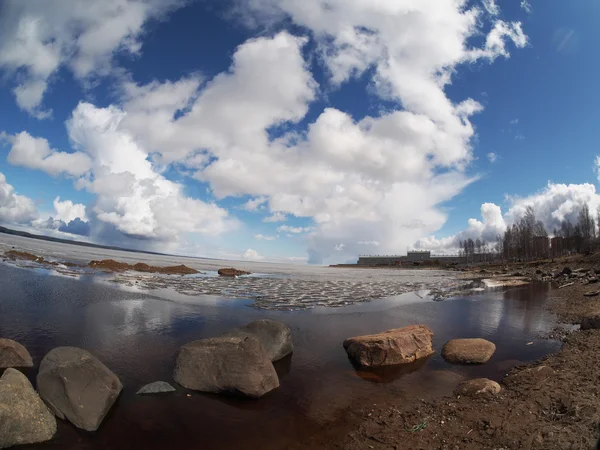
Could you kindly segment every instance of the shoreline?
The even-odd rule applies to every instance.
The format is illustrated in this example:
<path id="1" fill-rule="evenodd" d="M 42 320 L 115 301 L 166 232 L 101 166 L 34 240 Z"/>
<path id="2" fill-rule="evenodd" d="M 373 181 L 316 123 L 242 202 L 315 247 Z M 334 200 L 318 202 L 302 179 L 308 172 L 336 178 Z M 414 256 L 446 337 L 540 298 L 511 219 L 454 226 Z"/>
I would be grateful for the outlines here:
<path id="1" fill-rule="evenodd" d="M 391 397 L 387 403 L 350 410 L 348 415 L 334 427 L 310 438 L 290 449 L 316 448 L 357 450 L 362 449 L 487 449 L 512 448 L 543 449 L 596 449 L 600 419 L 600 350 L 600 329 L 583 330 L 577 329 L 558 333 L 563 343 L 561 349 L 535 362 L 516 366 L 501 380 L 502 390 L 497 396 L 463 397 L 454 395 L 407 405 Z M 464 273 L 465 277 L 476 279 L 507 277 L 508 273 L 516 271 L 514 275 L 540 281 L 551 276 L 553 280 L 563 280 L 561 287 L 554 282 L 546 308 L 557 316 L 561 324 L 578 324 L 600 314 L 600 297 L 585 297 L 584 293 L 599 289 L 592 271 L 600 270 L 600 255 L 583 256 L 579 255 L 553 261 L 503 264 L 482 266 Z M 570 267 L 574 275 L 557 275 L 564 267 Z M 591 274 L 586 278 L 581 274 Z"/>

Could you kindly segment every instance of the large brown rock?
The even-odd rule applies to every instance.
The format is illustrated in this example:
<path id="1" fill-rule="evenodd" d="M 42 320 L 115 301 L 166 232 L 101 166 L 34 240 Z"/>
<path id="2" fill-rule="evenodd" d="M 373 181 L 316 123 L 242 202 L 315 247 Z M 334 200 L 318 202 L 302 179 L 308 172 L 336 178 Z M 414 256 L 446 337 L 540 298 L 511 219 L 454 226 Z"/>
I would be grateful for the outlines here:
<path id="1" fill-rule="evenodd" d="M 366 367 L 374 367 L 390 365 L 411 363 L 419 359 L 424 358 L 433 354 L 432 341 L 433 332 L 426 325 L 413 325 L 402 328 L 394 329 L 377 334 L 354 337 L 344 341 L 343 345 L 349 356 L 356 364 Z"/>
<path id="2" fill-rule="evenodd" d="M 483 364 L 489 361 L 489 360 L 496 350 L 496 346 L 491 342 L 484 339 L 476 338 L 474 339 L 457 339 L 448 341 L 444 346 L 441 353 L 443 358 L 450 363 L 467 364 Z"/>
<path id="3" fill-rule="evenodd" d="M 234 277 L 244 275 L 248 275 L 251 273 L 249 272 L 233 268 L 223 268 L 218 270 L 218 275 L 226 277 Z"/>
<path id="4" fill-rule="evenodd" d="M 20 367 L 33 367 L 33 361 L 28 351 L 20 344 L 15 341 L 8 339 L 0 339 L 0 369 Z"/>
<path id="5" fill-rule="evenodd" d="M 261 343 L 255 338 L 251 336 L 223 336 L 221 337 L 199 340 L 188 343 L 181 348 L 177 357 L 174 378 L 177 383 L 186 388 L 203 392 L 240 394 L 246 396 L 256 398 L 260 397 L 279 386 L 279 379 L 272 363 Z"/>
<path id="6" fill-rule="evenodd" d="M 240 328 L 235 329 L 225 334 L 225 336 L 244 336 L 249 335 L 257 338 L 264 348 L 270 360 L 275 361 L 279 360 L 292 353 L 294 349 L 291 336 L 291 331 L 284 323 L 269 319 L 261 319 L 252 322 Z"/>
<path id="7" fill-rule="evenodd" d="M 122 389 L 122 385 L 117 376 L 88 351 L 74 347 L 59 347 L 50 351 L 43 359 L 37 377 L 37 384 L 40 395 L 45 402 L 58 417 L 68 420 L 79 428 L 89 431 L 96 431 L 106 415 L 118 397 Z"/>
<path id="8" fill-rule="evenodd" d="M 51 439 L 56 432 L 57 426 L 55 418 L 37 394 L 28 379 L 19 371 L 9 368 L 4 373 L 0 379 L 0 449 L 7 448 L 15 445 L 39 443 Z"/>
<path id="9" fill-rule="evenodd" d="M 501 392 L 501 386 L 496 382 L 486 378 L 479 378 L 465 381 L 460 384 L 455 391 L 455 395 L 468 396 L 493 396 Z"/>

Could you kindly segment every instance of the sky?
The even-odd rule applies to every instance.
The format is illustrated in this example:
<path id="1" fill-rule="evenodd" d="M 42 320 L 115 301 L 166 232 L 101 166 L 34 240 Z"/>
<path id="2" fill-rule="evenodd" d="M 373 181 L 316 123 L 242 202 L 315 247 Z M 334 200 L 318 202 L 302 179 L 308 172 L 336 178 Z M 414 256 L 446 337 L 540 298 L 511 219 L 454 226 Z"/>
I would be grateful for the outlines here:
<path id="1" fill-rule="evenodd" d="M 531 205 L 550 232 L 562 219 L 574 220 L 584 202 L 595 212 L 600 205 L 599 178 L 600 57 L 595 46 L 600 40 L 600 3 L 590 0 L 574 2 L 531 0 L 127 0 L 49 0 L 42 2 L 4 1 L 0 3 L 0 224 L 40 234 L 177 254 L 230 259 L 319 264 L 354 262 L 360 254 L 403 254 L 409 249 L 428 249 L 437 254 L 452 254 L 462 238 L 480 238 L 492 242 Z"/>

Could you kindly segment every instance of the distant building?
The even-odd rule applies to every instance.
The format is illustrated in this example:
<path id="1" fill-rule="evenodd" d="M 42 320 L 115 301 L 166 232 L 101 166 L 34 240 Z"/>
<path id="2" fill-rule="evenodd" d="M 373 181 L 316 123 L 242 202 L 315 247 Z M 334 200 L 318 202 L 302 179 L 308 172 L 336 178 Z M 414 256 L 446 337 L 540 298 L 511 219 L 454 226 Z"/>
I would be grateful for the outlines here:
<path id="1" fill-rule="evenodd" d="M 433 263 L 437 261 L 441 263 L 458 263 L 462 259 L 456 255 L 447 255 L 441 256 L 431 255 L 431 251 L 409 251 L 406 256 L 394 255 L 368 255 L 360 256 L 357 263 L 358 265 L 379 266 L 388 266 L 413 265 L 414 263 L 429 262 Z"/>

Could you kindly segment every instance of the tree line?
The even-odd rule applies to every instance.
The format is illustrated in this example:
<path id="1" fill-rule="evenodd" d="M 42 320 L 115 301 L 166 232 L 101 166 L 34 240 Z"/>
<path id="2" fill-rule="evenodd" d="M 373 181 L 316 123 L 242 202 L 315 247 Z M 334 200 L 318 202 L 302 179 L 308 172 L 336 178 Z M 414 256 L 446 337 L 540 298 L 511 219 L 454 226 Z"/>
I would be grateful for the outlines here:
<path id="1" fill-rule="evenodd" d="M 591 251 L 600 243 L 600 208 L 597 210 L 595 219 L 591 212 L 588 205 L 584 204 L 578 214 L 578 221 L 574 224 L 567 219 L 562 221 L 559 227 L 554 229 L 552 237 L 561 238 L 554 241 L 555 246 L 550 250 L 550 239 L 549 234 L 542 222 L 536 218 L 533 206 L 527 206 L 524 215 L 518 221 L 507 227 L 504 233 L 497 235 L 495 244 L 491 245 L 479 238 L 475 240 L 470 238 L 459 241 L 460 256 L 465 258 L 465 262 L 483 262 L 494 259 L 515 260 L 528 260 L 552 257 L 575 252 L 583 253 Z"/>

